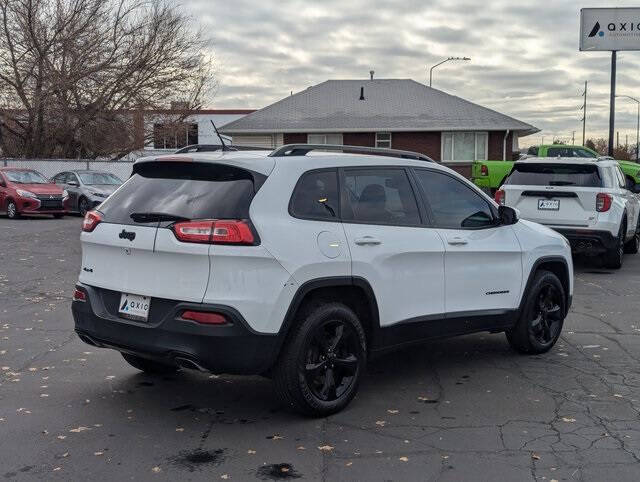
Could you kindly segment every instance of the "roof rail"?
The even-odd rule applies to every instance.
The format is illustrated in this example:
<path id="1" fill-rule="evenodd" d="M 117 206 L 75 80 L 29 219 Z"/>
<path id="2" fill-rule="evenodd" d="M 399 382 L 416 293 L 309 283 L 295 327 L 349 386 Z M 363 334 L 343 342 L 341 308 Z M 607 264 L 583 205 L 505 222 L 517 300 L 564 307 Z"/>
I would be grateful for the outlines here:
<path id="1" fill-rule="evenodd" d="M 272 157 L 297 156 L 303 156 L 312 151 L 333 151 L 347 153 L 367 154 L 418 160 L 429 162 L 436 162 L 428 156 L 416 152 L 385 148 L 378 148 L 361 146 L 339 145 L 313 144 L 287 144 L 276 149 L 268 155 Z"/>

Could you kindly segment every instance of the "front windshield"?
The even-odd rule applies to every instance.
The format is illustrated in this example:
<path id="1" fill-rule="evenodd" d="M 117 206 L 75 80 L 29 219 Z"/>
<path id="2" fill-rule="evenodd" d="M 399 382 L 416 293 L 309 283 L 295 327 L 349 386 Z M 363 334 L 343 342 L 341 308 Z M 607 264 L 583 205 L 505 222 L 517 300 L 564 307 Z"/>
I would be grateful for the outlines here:
<path id="1" fill-rule="evenodd" d="M 5 175 L 6 175 L 10 182 L 22 184 L 47 184 L 51 182 L 42 175 L 36 171 L 28 170 L 18 170 L 14 171 L 8 170 L 10 171 L 5 171 Z"/>
<path id="2" fill-rule="evenodd" d="M 85 173 L 79 173 L 82 183 L 86 185 L 121 185 L 122 181 L 116 176 L 110 173 L 96 172 L 87 172 Z"/>

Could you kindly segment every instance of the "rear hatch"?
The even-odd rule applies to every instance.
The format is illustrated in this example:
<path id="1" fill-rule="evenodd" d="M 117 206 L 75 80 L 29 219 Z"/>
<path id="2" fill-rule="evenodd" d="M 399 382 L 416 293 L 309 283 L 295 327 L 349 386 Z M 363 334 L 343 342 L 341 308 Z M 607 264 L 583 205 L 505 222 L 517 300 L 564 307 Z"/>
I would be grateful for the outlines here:
<path id="1" fill-rule="evenodd" d="M 551 163 L 547 162 L 535 163 L 525 163 L 516 163 L 510 175 L 503 186 L 505 204 L 519 210 L 522 218 L 543 224 L 554 226 L 580 227 L 585 228 L 592 226 L 597 222 L 596 195 L 603 190 L 603 181 L 596 163 Z"/>
<path id="2" fill-rule="evenodd" d="M 97 212 L 101 219 L 91 232 L 83 232 L 81 237 L 83 253 L 80 282 L 93 286 L 129 294 L 201 303 L 206 290 L 211 268 L 209 258 L 211 243 L 199 235 L 198 227 L 186 231 L 186 237 L 181 240 L 176 233 L 178 224 L 194 220 L 245 220 L 249 223 L 249 208 L 256 191 L 264 180 L 264 175 L 234 166 L 205 162 L 156 161 L 135 164 L 132 177 L 102 204 Z"/>

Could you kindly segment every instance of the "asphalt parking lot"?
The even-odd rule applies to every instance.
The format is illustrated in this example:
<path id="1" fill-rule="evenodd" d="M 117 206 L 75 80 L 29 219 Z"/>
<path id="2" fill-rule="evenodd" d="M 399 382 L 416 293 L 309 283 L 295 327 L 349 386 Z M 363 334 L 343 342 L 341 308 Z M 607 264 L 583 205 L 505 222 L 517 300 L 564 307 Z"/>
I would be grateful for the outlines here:
<path id="1" fill-rule="evenodd" d="M 520 356 L 510 350 L 503 335 L 478 334 L 424 345 L 390 355 L 372 363 L 354 402 L 343 412 L 327 419 L 311 420 L 287 413 L 278 406 L 269 380 L 258 377 L 217 376 L 188 372 L 158 378 L 141 374 L 124 362 L 118 353 L 86 346 L 74 335 L 69 303 L 80 264 L 80 218 L 0 220 L 0 476 L 10 480 L 48 479 L 71 480 L 101 479 L 176 480 L 496 480 L 640 480 L 640 255 L 626 257 L 622 271 L 609 272 L 592 263 L 578 263 L 573 307 L 558 345 L 545 356 Z"/>

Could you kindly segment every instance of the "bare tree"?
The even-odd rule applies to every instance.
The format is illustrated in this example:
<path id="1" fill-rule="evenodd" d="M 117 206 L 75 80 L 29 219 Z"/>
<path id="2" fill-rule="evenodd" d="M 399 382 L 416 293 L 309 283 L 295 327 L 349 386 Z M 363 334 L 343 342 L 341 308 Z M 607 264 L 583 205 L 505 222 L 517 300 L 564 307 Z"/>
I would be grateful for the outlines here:
<path id="1" fill-rule="evenodd" d="M 142 112 L 163 109 L 177 101 L 183 109 L 173 110 L 171 122 L 179 122 L 190 110 L 198 108 L 213 86 L 212 63 L 206 52 L 209 45 L 200 30 L 193 28 L 192 21 L 167 0 L 0 0 L 0 141 L 4 151 L 29 157 L 76 157 L 119 156 L 139 147 L 151 133 L 142 131 Z"/>

